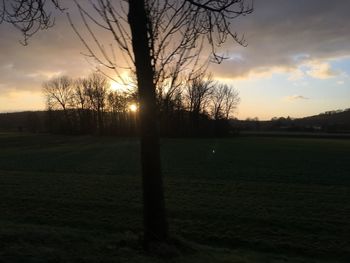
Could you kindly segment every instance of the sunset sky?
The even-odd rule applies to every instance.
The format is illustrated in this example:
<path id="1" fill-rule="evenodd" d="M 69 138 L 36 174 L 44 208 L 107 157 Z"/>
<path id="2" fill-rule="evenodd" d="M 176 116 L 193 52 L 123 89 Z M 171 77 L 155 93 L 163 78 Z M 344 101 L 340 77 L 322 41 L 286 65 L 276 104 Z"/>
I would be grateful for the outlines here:
<path id="1" fill-rule="evenodd" d="M 242 47 L 230 40 L 221 50 L 231 58 L 218 65 L 213 65 L 209 68 L 215 79 L 233 85 L 240 93 L 241 103 L 236 114 L 237 118 L 257 117 L 263 120 L 278 116 L 304 117 L 330 110 L 350 108 L 350 17 L 348 13 L 350 9 L 350 1 L 342 0 L 288 0 L 256 0 L 253 13 L 232 21 L 237 33 L 245 35 L 248 46 Z M 45 108 L 45 103 L 41 90 L 42 83 L 52 77 L 65 74 L 73 77 L 86 76 L 94 69 L 81 53 L 86 50 L 71 28 L 65 16 L 61 15 L 56 17 L 56 26 L 46 31 L 38 32 L 30 41 L 28 46 L 22 46 L 19 42 L 22 38 L 21 33 L 9 24 L 0 24 L 0 112 L 9 112 L 27 110 L 41 110 Z"/>

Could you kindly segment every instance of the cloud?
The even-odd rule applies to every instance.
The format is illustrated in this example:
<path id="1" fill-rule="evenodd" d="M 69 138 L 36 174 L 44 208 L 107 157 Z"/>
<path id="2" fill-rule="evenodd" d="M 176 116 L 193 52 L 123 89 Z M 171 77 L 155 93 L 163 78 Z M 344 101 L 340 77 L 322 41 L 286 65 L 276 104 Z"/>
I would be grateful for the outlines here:
<path id="1" fill-rule="evenodd" d="M 256 1 L 253 14 L 233 22 L 238 33 L 245 34 L 248 44 L 246 48 L 235 44 L 225 48 L 229 49 L 229 54 L 239 54 L 245 60 L 227 60 L 221 65 L 211 67 L 215 74 L 234 79 L 247 79 L 262 76 L 265 71 L 268 75 L 274 69 L 279 69 L 288 74 L 291 81 L 304 76 L 298 70 L 302 65 L 316 61 L 320 63 L 327 63 L 331 60 L 341 59 L 350 56 L 350 35 L 348 31 L 350 23 L 350 17 L 347 12 L 350 8 L 350 1 L 337 0 L 333 1 L 321 0 L 304 0 L 284 1 L 282 6 L 278 1 L 272 0 Z M 310 65 L 309 73 L 314 77 L 324 79 L 337 74 L 334 70 L 325 66 Z"/>
<path id="2" fill-rule="evenodd" d="M 314 78 L 321 79 L 326 79 L 334 77 L 340 74 L 339 72 L 333 70 L 330 65 L 329 63 L 323 62 L 313 61 L 315 62 L 310 62 L 307 64 L 306 65 L 310 68 L 306 72 L 308 75 Z"/>
<path id="3" fill-rule="evenodd" d="M 293 96 L 289 96 L 285 97 L 285 100 L 290 101 L 303 100 L 307 100 L 310 98 L 300 95 L 291 95 Z"/>
<path id="4" fill-rule="evenodd" d="M 300 80 L 304 78 L 305 74 L 302 70 L 298 68 L 299 69 L 292 70 L 289 74 L 288 80 L 295 81 Z"/>

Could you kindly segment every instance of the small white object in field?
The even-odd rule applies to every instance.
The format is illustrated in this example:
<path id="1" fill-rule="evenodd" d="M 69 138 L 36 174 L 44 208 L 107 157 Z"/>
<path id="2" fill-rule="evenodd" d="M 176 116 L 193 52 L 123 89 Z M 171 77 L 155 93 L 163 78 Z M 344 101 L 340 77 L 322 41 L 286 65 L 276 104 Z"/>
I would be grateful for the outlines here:
<path id="1" fill-rule="evenodd" d="M 215 149 L 214 150 L 213 148 L 212 153 L 215 154 Z"/>

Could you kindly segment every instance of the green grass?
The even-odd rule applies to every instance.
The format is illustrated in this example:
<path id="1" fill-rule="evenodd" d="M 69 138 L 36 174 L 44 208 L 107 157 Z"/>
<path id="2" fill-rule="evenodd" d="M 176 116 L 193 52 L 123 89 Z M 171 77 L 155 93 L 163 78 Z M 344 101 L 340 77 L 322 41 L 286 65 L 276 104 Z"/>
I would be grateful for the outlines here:
<path id="1" fill-rule="evenodd" d="M 162 163 L 165 180 L 167 209 L 171 233 L 189 243 L 192 253 L 181 253 L 170 262 L 350 262 L 350 140 L 283 138 L 231 138 L 227 139 L 162 139 Z M 0 140 L 0 262 L 163 262 L 165 258 L 157 258 L 144 254 L 139 244 L 139 238 L 142 233 L 142 215 L 138 142 L 134 139 L 8 134 L 2 133 Z"/>

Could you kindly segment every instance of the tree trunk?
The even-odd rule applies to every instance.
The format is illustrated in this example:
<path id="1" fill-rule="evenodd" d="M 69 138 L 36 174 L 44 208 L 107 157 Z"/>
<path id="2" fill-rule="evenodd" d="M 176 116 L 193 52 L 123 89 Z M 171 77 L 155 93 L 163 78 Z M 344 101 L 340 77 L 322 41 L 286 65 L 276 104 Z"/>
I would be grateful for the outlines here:
<path id="1" fill-rule="evenodd" d="M 97 110 L 97 117 L 98 135 L 103 135 L 104 133 L 104 126 L 103 115 L 103 111 L 102 109 L 98 107 Z"/>
<path id="2" fill-rule="evenodd" d="M 132 43 L 136 68 L 136 72 L 140 99 L 140 125 L 141 147 L 141 158 L 142 168 L 143 190 L 144 220 L 144 238 L 146 249 L 152 243 L 163 242 L 167 241 L 168 230 L 165 211 L 163 187 L 160 157 L 159 132 L 157 122 L 155 85 L 153 81 L 154 71 L 151 62 L 151 58 L 147 30 L 147 17 L 145 8 L 145 4 L 143 0 L 129 0 L 129 8 L 128 21 L 131 29 L 132 37 Z"/>

